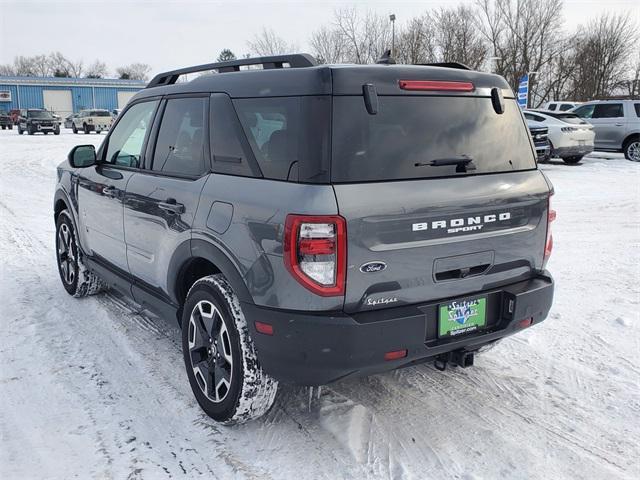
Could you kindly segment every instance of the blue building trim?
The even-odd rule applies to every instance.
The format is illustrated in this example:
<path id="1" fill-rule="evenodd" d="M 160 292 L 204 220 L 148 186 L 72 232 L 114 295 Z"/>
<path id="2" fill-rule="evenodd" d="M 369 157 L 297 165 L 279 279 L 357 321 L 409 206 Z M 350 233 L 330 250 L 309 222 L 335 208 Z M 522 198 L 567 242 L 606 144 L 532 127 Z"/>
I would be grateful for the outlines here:
<path id="1" fill-rule="evenodd" d="M 145 82 L 132 80 L 100 79 L 52 78 L 28 77 L 12 77 L 0 76 L 0 90 L 9 91 L 11 95 L 11 102 L 0 101 L 0 110 L 9 110 L 23 108 L 44 108 L 43 90 L 65 90 L 71 93 L 73 113 L 84 109 L 95 108 L 112 110 L 118 107 L 118 92 L 138 92 L 146 86 Z"/>

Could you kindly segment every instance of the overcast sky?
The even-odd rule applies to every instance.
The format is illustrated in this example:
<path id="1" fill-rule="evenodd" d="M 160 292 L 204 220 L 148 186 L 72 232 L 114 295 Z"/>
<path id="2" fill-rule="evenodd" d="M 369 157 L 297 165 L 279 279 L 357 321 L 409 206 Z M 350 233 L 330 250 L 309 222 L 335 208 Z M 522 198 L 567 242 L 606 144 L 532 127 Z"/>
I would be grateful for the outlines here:
<path id="1" fill-rule="evenodd" d="M 118 66 L 135 62 L 143 62 L 152 66 L 152 74 L 169 69 L 214 61 L 222 48 L 229 48 L 238 56 L 248 51 L 247 41 L 264 27 L 271 28 L 286 40 L 297 44 L 301 51 L 309 51 L 308 40 L 311 32 L 319 26 L 331 22 L 334 8 L 357 5 L 363 11 L 370 9 L 382 14 L 396 13 L 398 24 L 429 9 L 460 3 L 472 3 L 472 0 L 450 1 L 340 1 L 328 0 L 320 2 L 302 1 L 258 1 L 254 0 L 232 1 L 134 1 L 114 0 L 106 2 L 82 1 L 60 1 L 0 0 L 0 63 L 10 63 L 16 55 L 32 55 L 57 51 L 74 60 L 83 59 L 87 64 L 99 59 L 107 63 L 111 72 Z M 567 29 L 572 29 L 603 12 L 626 12 L 640 22 L 640 0 L 564 0 L 564 13 Z"/>

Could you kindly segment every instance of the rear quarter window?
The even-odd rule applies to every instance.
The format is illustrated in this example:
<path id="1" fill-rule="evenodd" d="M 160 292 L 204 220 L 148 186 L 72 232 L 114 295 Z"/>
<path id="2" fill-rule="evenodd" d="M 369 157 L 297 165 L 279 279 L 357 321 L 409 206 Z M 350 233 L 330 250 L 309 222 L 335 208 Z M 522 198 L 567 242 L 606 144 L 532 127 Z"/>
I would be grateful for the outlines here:
<path id="1" fill-rule="evenodd" d="M 271 179 L 310 183 L 325 183 L 329 181 L 330 117 L 330 96 L 310 96 L 308 97 L 283 97 L 236 99 L 233 103 L 247 140 L 264 177 Z"/>
<path id="2" fill-rule="evenodd" d="M 640 117 L 640 103 L 636 103 L 635 102 L 634 107 L 636 113 L 636 116 Z"/>

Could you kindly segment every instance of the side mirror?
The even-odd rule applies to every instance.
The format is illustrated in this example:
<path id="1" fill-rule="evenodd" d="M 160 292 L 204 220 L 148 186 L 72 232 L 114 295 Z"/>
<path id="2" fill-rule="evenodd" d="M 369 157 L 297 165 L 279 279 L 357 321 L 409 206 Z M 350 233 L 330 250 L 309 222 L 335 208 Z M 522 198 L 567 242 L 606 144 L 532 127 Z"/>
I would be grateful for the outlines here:
<path id="1" fill-rule="evenodd" d="M 68 153 L 68 160 L 70 164 L 73 168 L 83 168 L 91 166 L 97 164 L 97 158 L 95 148 L 93 145 L 80 145 L 75 147 Z"/>

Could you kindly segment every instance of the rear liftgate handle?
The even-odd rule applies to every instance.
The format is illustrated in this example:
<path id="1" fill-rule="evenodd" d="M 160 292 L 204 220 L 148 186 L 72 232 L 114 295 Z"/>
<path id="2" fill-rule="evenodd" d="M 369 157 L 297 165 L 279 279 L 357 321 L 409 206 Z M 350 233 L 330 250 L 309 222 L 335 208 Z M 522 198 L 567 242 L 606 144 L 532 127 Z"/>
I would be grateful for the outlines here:
<path id="1" fill-rule="evenodd" d="M 184 205 L 176 202 L 175 198 L 169 198 L 162 202 L 159 203 L 159 208 L 168 212 L 172 214 L 180 214 L 184 213 L 185 209 Z"/>

